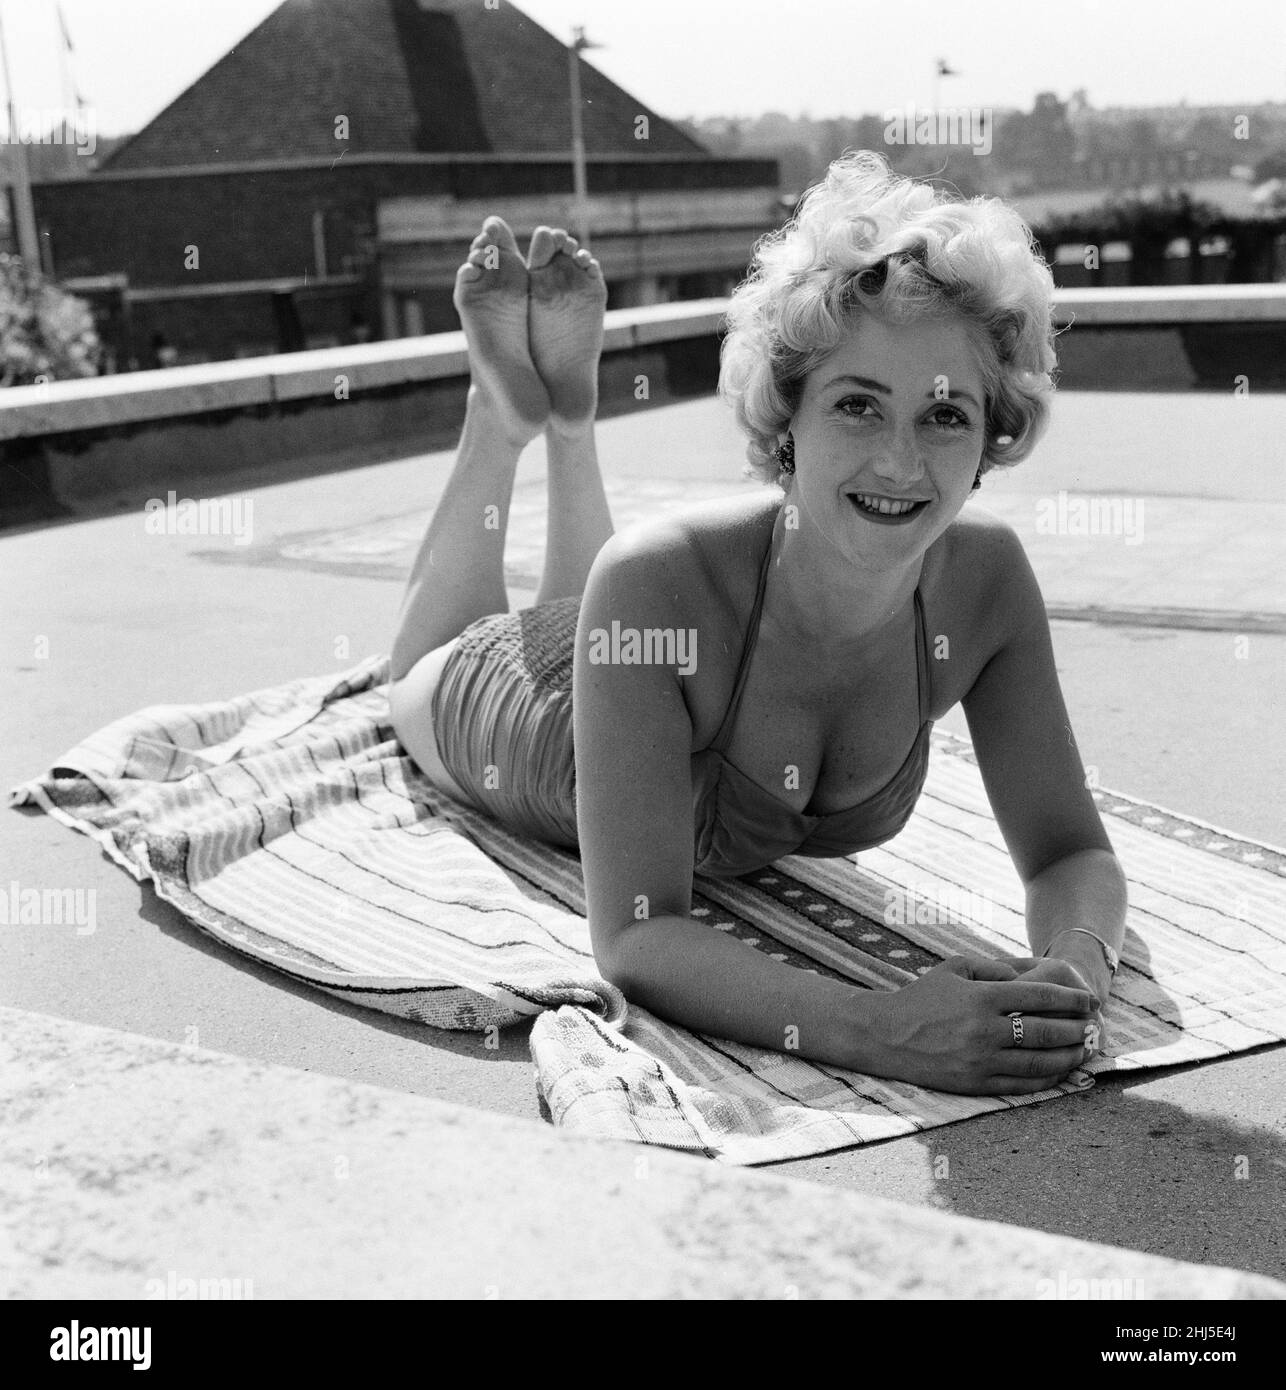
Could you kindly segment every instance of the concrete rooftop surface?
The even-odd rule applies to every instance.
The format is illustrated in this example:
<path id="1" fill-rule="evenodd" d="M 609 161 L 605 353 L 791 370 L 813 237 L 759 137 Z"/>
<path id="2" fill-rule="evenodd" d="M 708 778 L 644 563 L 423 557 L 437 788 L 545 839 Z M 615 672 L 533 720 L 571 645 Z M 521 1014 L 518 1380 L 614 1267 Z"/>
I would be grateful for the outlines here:
<path id="1" fill-rule="evenodd" d="M 1048 603 L 1060 675 L 1082 756 L 1103 784 L 1278 846 L 1286 843 L 1286 806 L 1279 775 L 1286 749 L 1286 468 L 1286 395 L 1084 393 L 1059 396 L 1050 433 L 1031 459 L 1009 474 L 990 474 L 973 502 L 1011 521 L 1023 539 Z M 454 457 L 439 453 L 273 484 L 254 472 L 217 486 L 253 500 L 253 537 L 145 534 L 141 496 L 119 497 L 114 514 L 0 534 L 6 600 L 0 612 L 5 739 L 0 740 L 0 778 L 5 788 L 42 771 L 93 729 L 148 704 L 203 701 L 349 666 L 390 646 L 407 565 Z M 846 1189 L 827 1196 L 837 1211 L 858 1212 L 857 1194 L 1195 1263 L 1285 1277 L 1286 1139 L 1280 1047 L 1208 1064 L 1104 1079 L 1087 1094 L 749 1174 L 751 1184 L 781 1177 Z M 282 1067 L 381 1091 L 371 1113 L 392 1114 L 412 1096 L 528 1121 L 539 1118 L 525 1025 L 504 1032 L 499 1050 L 486 1050 L 481 1036 L 437 1032 L 315 994 L 216 945 L 106 859 L 91 842 L 33 810 L 0 815 L 3 881 L 96 890 L 98 931 L 82 938 L 73 928 L 9 926 L 0 935 L 0 1005 L 48 1019 L 8 1017 L 14 1036 L 56 1038 L 58 1019 L 243 1058 L 258 1078 Z M 600 457 L 618 523 L 741 486 L 742 444 L 723 405 L 704 399 L 609 419 L 599 426 Z M 511 607 L 532 603 L 544 535 L 543 446 L 534 444 L 520 465 L 508 546 Z M 1074 535 L 1066 519 L 1082 498 L 1121 499 L 1127 534 Z M 506 1142 L 569 1163 L 566 1137 L 509 1127 Z M 57 1113 L 35 1106 L 16 1152 L 40 1152 L 39 1125 L 73 1129 L 65 1100 Z M 173 486 L 181 497 L 214 496 L 176 460 Z M 606 1145 L 585 1171 L 654 1152 Z M 654 1162 L 700 1186 L 689 1160 L 656 1152 Z M 283 1266 L 264 1278 L 264 1295 L 298 1276 Z M 640 1261 L 636 1293 L 676 1287 L 645 1275 Z M 102 1081 L 86 1088 L 85 1105 L 110 1097 Z M 1233 1180 L 1236 1157 L 1248 1158 L 1250 1180 Z M 941 725 L 967 735 L 959 707 Z M 309 1290 L 336 1292 L 322 1269 Z M 197 1260 L 196 1245 L 158 1259 Z M 424 1123 L 442 1127 L 446 1111 L 427 1109 Z M 951 1177 L 933 1177 L 944 1154 Z"/>

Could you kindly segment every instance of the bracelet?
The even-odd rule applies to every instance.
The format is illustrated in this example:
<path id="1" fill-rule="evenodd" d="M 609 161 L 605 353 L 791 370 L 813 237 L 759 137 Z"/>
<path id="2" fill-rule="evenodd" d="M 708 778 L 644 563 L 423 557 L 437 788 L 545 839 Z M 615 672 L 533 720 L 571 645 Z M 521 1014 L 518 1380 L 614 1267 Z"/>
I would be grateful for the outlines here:
<path id="1" fill-rule="evenodd" d="M 1110 974 L 1114 977 L 1120 965 L 1120 957 L 1116 950 L 1105 940 L 1087 929 L 1081 928 L 1066 928 L 1055 934 L 1043 952 L 1041 958 L 1046 958 L 1054 942 L 1058 936 L 1072 932 L 1078 932 L 1086 935 L 1098 942 L 1102 950 Z"/>

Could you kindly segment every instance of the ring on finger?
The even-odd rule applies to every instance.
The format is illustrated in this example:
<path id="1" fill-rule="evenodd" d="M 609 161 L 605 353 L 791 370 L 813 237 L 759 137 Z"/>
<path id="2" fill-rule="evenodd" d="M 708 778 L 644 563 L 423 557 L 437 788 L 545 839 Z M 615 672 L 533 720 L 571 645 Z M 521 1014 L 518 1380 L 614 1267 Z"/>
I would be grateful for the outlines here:
<path id="1" fill-rule="evenodd" d="M 1024 1034 L 1024 1023 L 1022 1013 L 1016 1011 L 1007 1015 L 1011 1022 L 1012 1032 L 1012 1045 L 1017 1048 L 1023 1046 Z"/>

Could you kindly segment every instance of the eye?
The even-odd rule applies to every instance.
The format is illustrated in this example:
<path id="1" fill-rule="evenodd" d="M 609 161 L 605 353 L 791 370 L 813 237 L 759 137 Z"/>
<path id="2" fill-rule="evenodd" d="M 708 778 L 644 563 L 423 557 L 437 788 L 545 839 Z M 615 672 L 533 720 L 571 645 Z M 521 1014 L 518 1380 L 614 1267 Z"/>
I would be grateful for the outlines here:
<path id="1" fill-rule="evenodd" d="M 956 407 L 944 403 L 934 408 L 930 417 L 936 426 L 950 430 L 968 429 L 971 423 L 967 415 Z"/>
<path id="2" fill-rule="evenodd" d="M 928 418 L 934 427 L 951 432 L 971 429 L 971 422 L 968 416 L 956 406 L 943 402 L 933 408 Z M 850 419 L 873 419 L 876 404 L 871 398 L 862 396 L 849 396 L 836 403 L 835 409 Z"/>

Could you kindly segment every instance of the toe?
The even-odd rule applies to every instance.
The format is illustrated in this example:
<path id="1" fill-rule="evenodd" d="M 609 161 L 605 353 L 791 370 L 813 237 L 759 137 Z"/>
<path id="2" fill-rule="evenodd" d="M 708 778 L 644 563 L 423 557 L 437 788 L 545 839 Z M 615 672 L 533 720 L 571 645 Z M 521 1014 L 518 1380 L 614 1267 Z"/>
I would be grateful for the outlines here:
<path id="1" fill-rule="evenodd" d="M 512 230 L 504 220 L 498 216 L 493 215 L 486 218 L 484 222 L 482 235 L 492 240 L 503 250 L 511 251 L 516 254 L 520 254 L 518 246 Z"/>
<path id="2" fill-rule="evenodd" d="M 465 261 L 459 268 L 457 274 L 457 281 L 461 283 L 471 283 L 481 280 L 489 269 L 487 257 L 495 257 L 496 253 L 492 243 L 485 241 L 470 250 Z"/>
<path id="3" fill-rule="evenodd" d="M 527 264 L 531 268 L 541 268 L 550 262 L 559 249 L 559 245 L 555 231 L 547 226 L 541 225 L 536 228 L 530 245 Z"/>

